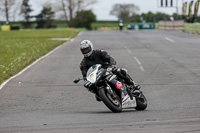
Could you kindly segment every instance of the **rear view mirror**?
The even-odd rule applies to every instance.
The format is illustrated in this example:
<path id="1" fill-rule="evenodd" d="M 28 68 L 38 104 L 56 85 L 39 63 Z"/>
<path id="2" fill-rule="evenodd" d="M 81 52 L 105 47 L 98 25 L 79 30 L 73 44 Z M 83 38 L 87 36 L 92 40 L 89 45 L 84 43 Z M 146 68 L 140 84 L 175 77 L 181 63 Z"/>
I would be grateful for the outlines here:
<path id="1" fill-rule="evenodd" d="M 79 77 L 78 78 L 74 79 L 74 81 L 72 82 L 77 83 L 81 80 Z"/>

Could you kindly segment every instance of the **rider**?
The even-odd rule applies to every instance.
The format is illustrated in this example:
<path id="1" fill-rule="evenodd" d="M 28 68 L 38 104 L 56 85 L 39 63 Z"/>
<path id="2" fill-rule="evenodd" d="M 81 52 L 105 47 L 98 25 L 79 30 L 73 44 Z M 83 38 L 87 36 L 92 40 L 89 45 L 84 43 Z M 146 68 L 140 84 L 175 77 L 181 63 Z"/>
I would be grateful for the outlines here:
<path id="1" fill-rule="evenodd" d="M 120 77 L 120 78 L 124 79 L 125 83 L 130 86 L 134 89 L 140 89 L 140 85 L 137 84 L 133 81 L 127 76 L 127 72 L 126 70 L 122 68 L 123 69 L 117 68 L 115 67 L 116 63 L 115 59 L 112 58 L 106 51 L 102 50 L 94 50 L 92 42 L 89 40 L 83 40 L 80 44 L 80 49 L 84 57 L 80 64 L 80 68 L 84 79 L 85 81 L 86 79 L 87 70 L 92 66 L 96 64 L 103 64 L 108 63 L 110 67 L 114 68 L 113 69 L 113 73 Z"/>
<path id="2" fill-rule="evenodd" d="M 122 31 L 124 24 L 123 25 L 123 20 L 120 20 L 119 24 L 119 28 L 121 32 Z"/>

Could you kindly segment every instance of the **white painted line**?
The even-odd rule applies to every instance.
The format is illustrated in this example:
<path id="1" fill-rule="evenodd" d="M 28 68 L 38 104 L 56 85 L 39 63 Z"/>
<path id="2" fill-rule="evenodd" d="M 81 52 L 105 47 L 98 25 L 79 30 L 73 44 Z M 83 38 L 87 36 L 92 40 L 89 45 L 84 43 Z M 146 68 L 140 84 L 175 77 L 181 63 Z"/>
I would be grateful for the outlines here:
<path id="1" fill-rule="evenodd" d="M 74 39 L 71 39 L 70 42 L 74 41 Z"/>
<path id="2" fill-rule="evenodd" d="M 82 32 L 78 32 L 80 33 L 76 36 L 80 36 L 84 31 L 80 31 Z"/>
<path id="3" fill-rule="evenodd" d="M 139 65 L 141 65 L 141 63 L 137 57 L 134 57 L 134 58 L 138 64 Z"/>
<path id="4" fill-rule="evenodd" d="M 169 41 L 174 43 L 175 41 L 167 37 L 164 38 Z"/>
<path id="5" fill-rule="evenodd" d="M 50 40 L 61 40 L 68 41 L 72 39 L 70 38 L 50 38 Z"/>
<path id="6" fill-rule="evenodd" d="M 15 78 L 19 76 L 23 73 L 28 69 L 34 65 L 41 60 L 45 58 L 60 48 L 65 45 L 69 43 L 67 42 L 71 42 L 71 40 L 73 40 L 72 38 L 70 41 L 66 42 L 59 46 L 54 49 L 45 55 L 41 57 L 35 61 L 31 64 L 29 65 L 25 68 L 15 75 L 11 77 L 5 81 L 0 85 L 0 90 L 10 81 Z"/>
<path id="7" fill-rule="evenodd" d="M 140 66 L 140 69 L 144 72 L 145 71 L 143 67 L 144 66 Z"/>
<path id="8" fill-rule="evenodd" d="M 133 55 L 135 60 L 139 66 L 140 69 L 142 69 L 140 70 L 144 72 L 145 71 L 142 65 L 142 64 L 139 59 L 135 56 L 134 55 L 133 52 L 126 47 L 125 47 L 128 53 L 132 55 Z"/>
<path id="9" fill-rule="evenodd" d="M 133 55 L 133 54 L 128 48 L 127 50 L 129 54 Z"/>

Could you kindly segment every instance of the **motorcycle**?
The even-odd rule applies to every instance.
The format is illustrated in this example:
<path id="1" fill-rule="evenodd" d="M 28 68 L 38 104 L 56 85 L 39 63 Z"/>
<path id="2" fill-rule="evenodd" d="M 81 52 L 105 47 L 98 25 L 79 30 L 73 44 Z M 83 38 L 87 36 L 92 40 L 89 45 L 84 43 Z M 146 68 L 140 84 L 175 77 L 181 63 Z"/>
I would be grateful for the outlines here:
<path id="1" fill-rule="evenodd" d="M 122 80 L 124 79 L 120 79 L 117 75 L 113 74 L 112 69 L 111 67 L 105 68 L 101 64 L 97 64 L 92 66 L 88 69 L 86 78 L 84 86 L 91 92 L 95 94 L 98 101 L 103 101 L 103 102 L 111 111 L 116 113 L 122 111 L 122 109 L 128 109 L 133 108 L 137 110 L 145 110 L 147 107 L 147 101 L 144 95 L 140 89 L 133 89 Z M 74 83 L 78 83 L 80 80 L 84 80 L 82 79 L 78 77 L 74 81 Z M 130 75 L 129 78 L 131 78 Z"/>

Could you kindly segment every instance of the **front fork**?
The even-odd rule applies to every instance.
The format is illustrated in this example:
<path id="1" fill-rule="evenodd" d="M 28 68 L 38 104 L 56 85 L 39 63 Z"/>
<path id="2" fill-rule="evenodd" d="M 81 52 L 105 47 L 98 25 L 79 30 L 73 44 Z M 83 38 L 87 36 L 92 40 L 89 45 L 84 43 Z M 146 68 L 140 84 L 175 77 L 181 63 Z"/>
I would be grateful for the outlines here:
<path id="1" fill-rule="evenodd" d="M 116 99 L 116 97 L 113 91 L 110 86 L 107 82 L 108 81 L 105 82 L 107 86 L 106 87 L 106 91 L 110 94 L 112 98 Z"/>

